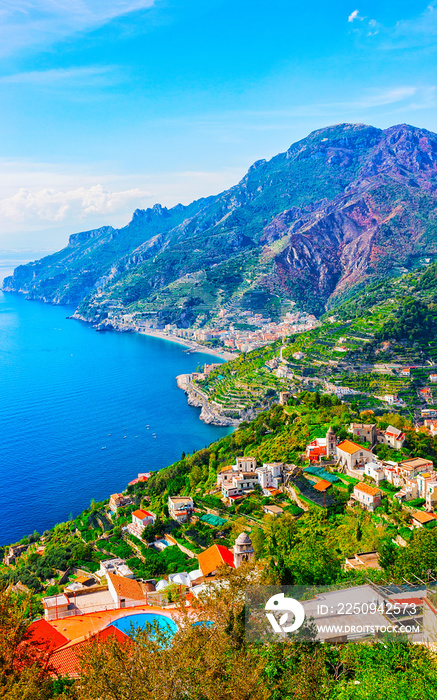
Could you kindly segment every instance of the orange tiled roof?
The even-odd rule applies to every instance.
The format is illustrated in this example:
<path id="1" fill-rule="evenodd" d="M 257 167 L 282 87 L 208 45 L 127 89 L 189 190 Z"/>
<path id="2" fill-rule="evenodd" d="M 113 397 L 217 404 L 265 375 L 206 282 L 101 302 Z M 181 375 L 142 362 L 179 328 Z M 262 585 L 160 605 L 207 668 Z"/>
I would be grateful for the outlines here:
<path id="1" fill-rule="evenodd" d="M 371 450 L 367 450 L 361 446 L 349 440 L 344 440 L 344 441 L 340 443 L 337 445 L 337 449 L 341 449 L 340 450 L 349 454 L 353 454 L 358 451 L 361 450 L 365 450 L 369 452 Z"/>
<path id="2" fill-rule="evenodd" d="M 331 484 L 328 480 L 322 479 L 322 480 L 314 484 L 313 485 L 314 489 L 318 490 L 318 491 L 322 492 L 328 489 L 331 485 Z"/>
<path id="3" fill-rule="evenodd" d="M 80 667 L 80 657 L 87 645 L 94 641 L 104 642 L 113 636 L 119 643 L 128 642 L 130 638 L 114 626 L 111 625 L 94 635 L 90 639 L 82 640 L 71 645 L 66 646 L 54 652 L 50 660 L 50 664 L 57 675 L 66 675 L 75 677 L 79 675 Z"/>
<path id="4" fill-rule="evenodd" d="M 30 638 L 29 636 L 30 641 L 38 646 L 46 647 L 53 650 L 62 646 L 68 642 L 68 638 L 63 635 L 62 633 L 57 630 L 48 622 L 44 619 L 41 619 L 32 623 L 29 628 Z"/>
<path id="5" fill-rule="evenodd" d="M 144 600 L 145 597 L 140 585 L 136 580 L 108 573 L 107 575 L 119 597 L 134 600 Z"/>
<path id="6" fill-rule="evenodd" d="M 132 514 L 132 515 L 141 520 L 145 519 L 146 517 L 150 517 L 151 514 L 147 511 L 145 511 L 141 509 L 136 509 Z"/>
<path id="7" fill-rule="evenodd" d="M 225 547 L 221 545 L 213 545 L 206 550 L 198 554 L 198 558 L 199 566 L 204 576 L 207 576 L 220 567 L 226 564 L 232 567 L 235 567 L 233 553 Z"/>
<path id="8" fill-rule="evenodd" d="M 421 511 L 416 511 L 412 514 L 412 518 L 423 524 L 425 524 L 432 521 L 433 520 L 437 519 L 437 516 L 433 513 L 428 513 Z"/>
<path id="9" fill-rule="evenodd" d="M 369 495 L 375 496 L 381 493 L 379 489 L 371 486 L 363 482 L 359 482 L 354 488 L 358 490 Z"/>

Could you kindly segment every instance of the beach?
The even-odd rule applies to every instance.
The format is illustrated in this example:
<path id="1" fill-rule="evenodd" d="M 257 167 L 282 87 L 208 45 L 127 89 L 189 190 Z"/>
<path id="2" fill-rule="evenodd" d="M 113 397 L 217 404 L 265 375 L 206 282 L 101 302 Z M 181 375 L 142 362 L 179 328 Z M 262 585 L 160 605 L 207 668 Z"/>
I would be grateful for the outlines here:
<path id="1" fill-rule="evenodd" d="M 140 334 L 159 338 L 185 346 L 194 352 L 200 352 L 218 357 L 227 361 L 234 359 L 239 356 L 237 353 L 233 353 L 229 351 L 212 349 L 188 339 L 180 338 L 176 336 L 168 334 L 163 331 L 153 330 L 146 331 L 136 331 Z"/>

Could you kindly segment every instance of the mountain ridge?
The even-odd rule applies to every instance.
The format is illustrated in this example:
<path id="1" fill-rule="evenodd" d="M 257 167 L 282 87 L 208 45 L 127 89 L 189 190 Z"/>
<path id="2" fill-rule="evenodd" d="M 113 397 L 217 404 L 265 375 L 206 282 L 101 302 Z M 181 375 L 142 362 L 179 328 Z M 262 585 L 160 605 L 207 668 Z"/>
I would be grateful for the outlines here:
<path id="1" fill-rule="evenodd" d="M 53 303 L 79 304 L 80 314 L 88 320 L 102 321 L 107 313 L 101 300 L 109 301 L 125 312 L 179 325 L 204 325 L 212 322 L 226 299 L 238 309 L 251 309 L 277 318 L 295 302 L 298 307 L 319 315 L 339 303 L 350 290 L 369 281 L 405 272 L 437 256 L 435 212 L 437 208 L 437 135 L 424 129 L 402 124 L 383 130 L 367 125 L 341 124 L 318 129 L 271 159 L 255 161 L 241 181 L 222 193 L 168 209 L 159 205 L 134 212 L 131 222 L 119 230 L 108 226 L 71 235 L 67 247 L 55 254 L 16 269 L 3 285 L 4 291 L 15 291 Z"/>

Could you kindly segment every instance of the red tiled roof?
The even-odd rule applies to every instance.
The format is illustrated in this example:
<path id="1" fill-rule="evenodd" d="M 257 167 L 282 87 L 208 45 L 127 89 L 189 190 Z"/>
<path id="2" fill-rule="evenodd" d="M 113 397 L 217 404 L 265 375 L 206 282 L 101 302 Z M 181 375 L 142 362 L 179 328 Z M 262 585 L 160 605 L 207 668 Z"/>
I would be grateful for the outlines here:
<path id="1" fill-rule="evenodd" d="M 112 574 L 108 572 L 107 576 L 114 588 L 117 594 L 121 598 L 126 598 L 132 600 L 144 600 L 145 596 L 140 585 L 136 580 Z"/>
<path id="2" fill-rule="evenodd" d="M 132 515 L 141 520 L 142 520 L 148 517 L 151 517 L 151 514 L 147 511 L 141 510 L 143 509 L 138 509 L 133 512 Z"/>
<path id="3" fill-rule="evenodd" d="M 198 558 L 199 566 L 204 576 L 207 576 L 220 567 L 226 564 L 231 567 L 235 568 L 233 553 L 224 546 L 214 544 L 206 550 L 198 554 Z"/>
<path id="4" fill-rule="evenodd" d="M 433 513 L 429 513 L 421 511 L 414 511 L 416 512 L 412 513 L 412 518 L 421 523 L 421 524 L 425 524 L 432 521 L 433 520 L 437 519 L 437 516 Z"/>
<path id="5" fill-rule="evenodd" d="M 372 496 L 376 496 L 382 492 L 377 488 L 371 486 L 363 482 L 359 482 L 361 483 L 356 484 L 355 489 L 365 493 Z"/>
<path id="6" fill-rule="evenodd" d="M 363 447 L 349 440 L 344 440 L 344 441 L 337 445 L 337 449 L 338 449 L 349 454 L 353 454 L 358 451 L 360 450 L 370 452 L 367 448 L 363 448 Z"/>
<path id="7" fill-rule="evenodd" d="M 32 623 L 29 628 L 30 635 L 29 640 L 30 641 L 38 646 L 46 647 L 51 650 L 55 650 L 64 645 L 68 642 L 68 639 L 53 627 L 50 623 L 43 619 L 41 619 Z"/>
<path id="8" fill-rule="evenodd" d="M 114 638 L 120 643 L 129 641 L 129 637 L 114 626 L 111 625 L 94 635 L 90 639 L 82 640 L 76 643 L 57 650 L 52 656 L 49 663 L 57 675 L 61 675 L 78 676 L 80 669 L 80 657 L 87 645 L 94 641 L 105 642 L 110 638 Z"/>

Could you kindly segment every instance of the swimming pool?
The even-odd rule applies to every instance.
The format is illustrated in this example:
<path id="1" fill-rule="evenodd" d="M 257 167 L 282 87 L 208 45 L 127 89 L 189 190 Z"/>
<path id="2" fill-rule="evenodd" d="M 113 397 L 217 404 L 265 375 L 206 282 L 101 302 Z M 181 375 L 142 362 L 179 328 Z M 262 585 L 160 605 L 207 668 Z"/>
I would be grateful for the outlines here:
<path id="1" fill-rule="evenodd" d="M 144 628 L 148 625 L 157 626 L 162 632 L 166 633 L 169 637 L 173 637 L 177 631 L 177 625 L 172 619 L 163 615 L 151 613 L 137 613 L 121 617 L 113 621 L 111 624 L 118 629 L 128 635 L 130 635 L 132 631 L 132 627 L 137 629 Z"/>

